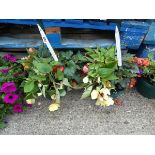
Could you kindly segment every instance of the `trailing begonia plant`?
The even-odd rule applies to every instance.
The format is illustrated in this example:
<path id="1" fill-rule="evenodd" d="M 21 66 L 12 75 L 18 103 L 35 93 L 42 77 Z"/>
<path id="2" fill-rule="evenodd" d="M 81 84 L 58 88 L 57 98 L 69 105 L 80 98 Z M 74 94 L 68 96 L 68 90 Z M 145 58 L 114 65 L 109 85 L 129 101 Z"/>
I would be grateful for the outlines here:
<path id="1" fill-rule="evenodd" d="M 114 102 L 111 96 L 111 90 L 115 88 L 111 81 L 118 79 L 118 78 L 115 73 L 118 68 L 117 64 L 117 60 L 115 54 L 115 48 L 113 47 L 109 47 L 111 48 L 104 48 L 90 49 L 86 49 L 86 51 L 85 55 L 88 61 L 88 62 L 83 68 L 83 70 L 85 70 L 87 74 L 83 79 L 83 81 L 85 84 L 85 90 L 81 98 L 83 99 L 89 97 L 90 95 L 92 99 L 96 100 L 96 105 L 107 106 L 113 105 L 115 103 Z"/>
<path id="2" fill-rule="evenodd" d="M 84 70 L 86 74 L 84 78 L 83 77 L 83 81 L 85 84 L 84 88 L 85 90 L 81 98 L 86 98 L 90 96 L 91 96 L 91 98 L 96 100 L 96 104 L 98 105 L 105 106 L 109 106 L 114 104 L 114 99 L 117 99 L 118 96 L 122 91 L 123 90 L 127 88 L 132 88 L 135 86 L 136 82 L 136 77 L 140 77 L 141 73 L 141 71 L 138 66 L 134 61 L 136 57 L 132 54 L 127 53 L 122 55 L 122 66 L 118 67 L 115 47 L 110 47 L 108 48 L 87 49 L 86 50 L 85 57 L 87 58 L 88 62 L 88 63 L 84 65 L 83 70 Z M 119 100 L 115 100 L 116 102 Z"/>
<path id="3" fill-rule="evenodd" d="M 25 100 L 26 98 L 27 103 L 34 103 L 36 98 L 43 95 L 45 97 L 51 98 L 52 99 L 52 103 L 49 107 L 49 111 L 54 111 L 58 109 L 60 106 L 60 97 L 65 96 L 67 91 L 72 89 L 73 88 L 77 87 L 78 84 L 82 81 L 80 76 L 81 75 L 77 73 L 80 71 L 80 65 L 79 61 L 83 63 L 84 59 L 79 51 L 75 56 L 72 51 L 60 52 L 58 55 L 59 61 L 54 61 L 52 57 L 53 56 L 46 56 L 46 52 L 50 53 L 44 45 L 37 50 L 33 49 L 28 49 L 29 56 L 26 57 L 21 60 L 21 63 L 28 74 L 28 76 L 22 84 L 24 91 L 26 95 Z"/>

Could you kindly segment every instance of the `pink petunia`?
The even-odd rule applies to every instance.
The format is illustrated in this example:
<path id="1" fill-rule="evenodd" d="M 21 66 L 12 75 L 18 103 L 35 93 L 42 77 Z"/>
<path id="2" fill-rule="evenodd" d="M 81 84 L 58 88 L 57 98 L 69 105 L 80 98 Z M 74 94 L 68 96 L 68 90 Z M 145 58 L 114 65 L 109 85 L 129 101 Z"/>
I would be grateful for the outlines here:
<path id="1" fill-rule="evenodd" d="M 15 104 L 13 108 L 13 112 L 18 113 L 24 112 L 23 111 L 23 109 L 22 104 Z"/>
<path id="2" fill-rule="evenodd" d="M 4 56 L 3 59 L 7 61 L 14 62 L 18 61 L 17 60 L 12 54 L 8 54 Z"/>
<path id="3" fill-rule="evenodd" d="M 3 83 L 1 87 L 0 92 L 9 93 L 15 92 L 17 90 L 16 86 L 14 82 L 6 82 L 4 83 Z"/>
<path id="4" fill-rule="evenodd" d="M 3 101 L 5 102 L 3 103 L 10 104 L 14 104 L 19 98 L 19 96 L 15 94 L 6 94 L 4 97 Z"/>
<path id="5" fill-rule="evenodd" d="M 4 74 L 7 74 L 8 73 L 10 69 L 8 68 L 3 68 L 5 69 L 1 69 L 0 72 Z"/>

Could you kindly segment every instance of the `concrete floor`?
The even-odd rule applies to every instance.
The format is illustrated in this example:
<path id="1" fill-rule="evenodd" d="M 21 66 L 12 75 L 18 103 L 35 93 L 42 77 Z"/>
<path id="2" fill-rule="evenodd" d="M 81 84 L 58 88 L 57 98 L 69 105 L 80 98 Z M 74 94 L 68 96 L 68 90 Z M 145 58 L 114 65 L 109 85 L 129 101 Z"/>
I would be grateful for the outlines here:
<path id="1" fill-rule="evenodd" d="M 36 135 L 76 135 L 87 135 L 114 134 L 124 135 L 125 134 L 136 134 L 140 135 L 144 134 L 155 135 L 155 100 L 151 100 L 143 97 L 135 91 L 132 91 L 123 95 L 122 98 L 124 101 L 124 106 L 113 106 L 104 108 L 102 107 L 95 106 L 93 101 L 89 99 L 85 100 L 79 100 L 79 99 L 83 91 L 77 91 L 71 91 L 67 96 L 62 99 L 62 104 L 60 110 L 53 112 L 48 112 L 48 106 L 50 103 L 50 101 L 42 98 L 40 98 L 35 106 L 31 109 L 24 113 L 20 114 L 16 114 L 8 117 L 8 127 L 4 129 L 0 130 L 0 135 L 8 134 L 12 134 L 19 135 L 23 134 Z"/>

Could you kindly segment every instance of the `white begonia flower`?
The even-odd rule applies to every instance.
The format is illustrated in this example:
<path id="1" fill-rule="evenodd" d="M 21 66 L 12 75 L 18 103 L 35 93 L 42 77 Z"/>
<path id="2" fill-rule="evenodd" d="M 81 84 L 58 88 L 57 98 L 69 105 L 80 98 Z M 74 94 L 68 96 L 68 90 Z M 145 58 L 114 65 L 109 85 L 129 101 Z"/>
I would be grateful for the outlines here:
<path id="1" fill-rule="evenodd" d="M 83 82 L 86 83 L 90 82 L 89 81 L 89 78 L 87 76 L 83 78 Z"/>
<path id="2" fill-rule="evenodd" d="M 42 87 L 42 84 L 39 83 L 38 86 L 39 88 Z"/>
<path id="3" fill-rule="evenodd" d="M 104 94 L 103 97 L 104 100 L 108 100 L 109 96 Z"/>
<path id="4" fill-rule="evenodd" d="M 91 98 L 93 99 L 97 99 L 97 98 L 99 94 L 100 93 L 96 90 L 93 90 L 91 93 Z"/>
<path id="5" fill-rule="evenodd" d="M 42 96 L 42 93 L 37 93 L 38 96 Z"/>
<path id="6" fill-rule="evenodd" d="M 103 97 L 99 95 L 98 98 L 99 101 L 102 102 L 104 101 L 104 98 Z"/>
<path id="7" fill-rule="evenodd" d="M 49 108 L 49 111 L 55 111 L 59 109 L 60 105 L 56 103 L 52 103 L 48 108 Z"/>
<path id="8" fill-rule="evenodd" d="M 51 99 L 55 100 L 56 99 L 56 95 L 54 93 L 52 96 L 51 94 Z"/>
<path id="9" fill-rule="evenodd" d="M 35 103 L 35 99 L 30 99 L 26 100 L 27 104 L 34 104 Z"/>
<path id="10" fill-rule="evenodd" d="M 27 60 L 29 58 L 27 57 L 22 57 L 21 60 Z"/>
<path id="11" fill-rule="evenodd" d="M 101 81 L 100 77 L 98 77 L 97 80 L 98 83 L 102 82 Z"/>
<path id="12" fill-rule="evenodd" d="M 110 90 L 106 88 L 102 88 L 100 91 L 100 93 L 103 93 L 105 95 L 110 95 Z"/>

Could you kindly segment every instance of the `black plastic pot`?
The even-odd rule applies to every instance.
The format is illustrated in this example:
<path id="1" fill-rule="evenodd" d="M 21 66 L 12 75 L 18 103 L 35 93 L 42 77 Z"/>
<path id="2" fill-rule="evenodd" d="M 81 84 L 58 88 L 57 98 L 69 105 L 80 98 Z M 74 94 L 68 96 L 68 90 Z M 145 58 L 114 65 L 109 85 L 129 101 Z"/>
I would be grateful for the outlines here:
<path id="1" fill-rule="evenodd" d="M 150 99 L 155 99 L 155 86 L 154 86 L 149 83 L 144 79 L 143 78 L 139 78 L 138 80 L 137 87 L 138 92 L 145 97 L 149 98 Z"/>

